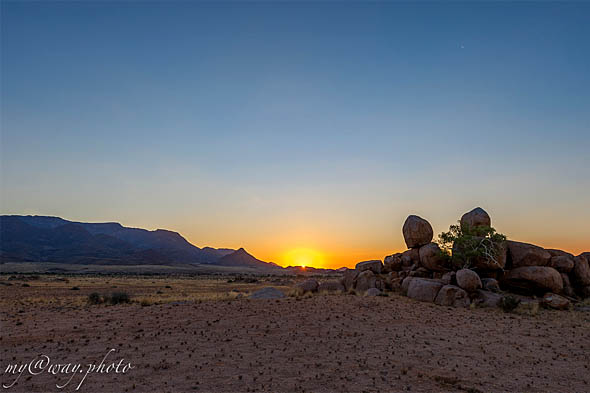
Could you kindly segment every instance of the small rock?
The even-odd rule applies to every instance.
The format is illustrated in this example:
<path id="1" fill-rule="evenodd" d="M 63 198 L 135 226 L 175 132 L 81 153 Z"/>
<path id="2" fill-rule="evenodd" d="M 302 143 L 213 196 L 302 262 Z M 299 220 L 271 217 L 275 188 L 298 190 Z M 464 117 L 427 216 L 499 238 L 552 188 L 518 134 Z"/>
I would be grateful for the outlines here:
<path id="1" fill-rule="evenodd" d="M 549 308 L 560 310 L 564 310 L 569 309 L 570 305 L 570 301 L 562 296 L 551 293 L 547 293 L 542 300 L 542 305 Z"/>
<path id="2" fill-rule="evenodd" d="M 380 290 L 376 288 L 370 288 L 365 292 L 365 296 L 377 296 L 381 294 L 382 293 L 381 290 Z"/>
<path id="3" fill-rule="evenodd" d="M 273 287 L 266 287 L 255 292 L 250 295 L 249 298 L 254 299 L 275 299 L 284 298 L 285 294 L 281 291 Z"/>
<path id="4" fill-rule="evenodd" d="M 481 278 L 483 289 L 485 290 L 497 293 L 501 292 L 499 284 L 497 280 L 493 278 L 483 278 L 482 280 Z"/>

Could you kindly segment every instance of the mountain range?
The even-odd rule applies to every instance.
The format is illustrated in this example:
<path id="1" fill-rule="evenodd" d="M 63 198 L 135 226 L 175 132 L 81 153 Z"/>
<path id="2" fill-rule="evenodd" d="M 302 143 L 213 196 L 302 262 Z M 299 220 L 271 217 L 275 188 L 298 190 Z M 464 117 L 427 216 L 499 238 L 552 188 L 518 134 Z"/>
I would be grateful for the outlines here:
<path id="1" fill-rule="evenodd" d="M 70 221 L 57 217 L 39 216 L 3 215 L 0 218 L 0 262 L 48 262 L 91 265 L 168 265 L 205 264 L 223 266 L 235 266 L 262 269 L 283 269 L 275 264 L 259 260 L 242 248 L 237 250 L 222 248 L 218 249 L 209 247 L 199 248 L 189 242 L 177 232 L 162 229 L 152 230 L 125 227 L 116 222 L 98 223 L 87 223 Z"/>

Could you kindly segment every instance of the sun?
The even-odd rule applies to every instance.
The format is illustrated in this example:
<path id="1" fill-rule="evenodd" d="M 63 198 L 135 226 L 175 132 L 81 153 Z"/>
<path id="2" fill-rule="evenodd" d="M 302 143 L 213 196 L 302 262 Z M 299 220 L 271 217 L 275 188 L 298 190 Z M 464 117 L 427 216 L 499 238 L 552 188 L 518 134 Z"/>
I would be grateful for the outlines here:
<path id="1" fill-rule="evenodd" d="M 324 257 L 322 253 L 318 251 L 314 250 L 310 248 L 296 248 L 288 251 L 284 253 L 283 258 L 283 266 L 300 266 L 304 268 L 307 267 L 321 267 L 324 263 Z"/>

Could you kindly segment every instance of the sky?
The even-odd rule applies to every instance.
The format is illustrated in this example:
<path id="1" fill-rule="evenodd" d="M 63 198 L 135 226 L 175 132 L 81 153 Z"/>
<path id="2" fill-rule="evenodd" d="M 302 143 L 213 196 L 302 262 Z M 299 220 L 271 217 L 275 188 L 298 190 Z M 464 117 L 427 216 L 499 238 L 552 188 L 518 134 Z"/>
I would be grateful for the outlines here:
<path id="1" fill-rule="evenodd" d="M 509 238 L 577 253 L 590 250 L 590 3 L 523 3 L 211 2 L 1 2 L 0 206 L 1 214 L 39 214 L 92 222 L 117 221 L 127 226 L 178 231 L 196 246 L 243 247 L 258 258 L 286 265 L 300 263 L 321 267 L 353 266 L 357 261 L 381 258 L 405 249 L 401 228 L 409 213 L 428 219 L 438 234 L 477 205 L 489 212 L 494 227 Z"/>

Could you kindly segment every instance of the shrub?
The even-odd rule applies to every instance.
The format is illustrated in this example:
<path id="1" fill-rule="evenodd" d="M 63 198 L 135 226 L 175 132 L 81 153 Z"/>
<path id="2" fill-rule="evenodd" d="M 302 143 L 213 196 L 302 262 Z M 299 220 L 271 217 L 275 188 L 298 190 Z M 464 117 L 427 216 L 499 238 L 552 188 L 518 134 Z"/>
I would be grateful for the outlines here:
<path id="1" fill-rule="evenodd" d="M 99 293 L 94 292 L 88 295 L 88 303 L 93 305 L 102 303 L 102 299 Z"/>
<path id="2" fill-rule="evenodd" d="M 130 299 L 129 295 L 125 292 L 115 292 L 114 294 L 113 292 L 109 300 L 111 304 L 116 305 L 116 304 L 125 303 L 129 303 Z"/>
<path id="3" fill-rule="evenodd" d="M 444 232 L 439 235 L 437 242 L 441 250 L 443 257 L 451 261 L 456 268 L 471 268 L 477 260 L 484 260 L 487 262 L 498 263 L 499 253 L 503 242 L 506 240 L 506 236 L 496 232 L 495 228 L 484 226 L 472 227 L 468 226 L 464 227 L 460 225 L 451 225 L 448 232 Z"/>
<path id="4" fill-rule="evenodd" d="M 501 298 L 499 304 L 503 311 L 506 312 L 511 312 L 515 310 L 517 308 L 521 301 L 518 299 L 510 295 L 506 295 Z"/>

